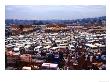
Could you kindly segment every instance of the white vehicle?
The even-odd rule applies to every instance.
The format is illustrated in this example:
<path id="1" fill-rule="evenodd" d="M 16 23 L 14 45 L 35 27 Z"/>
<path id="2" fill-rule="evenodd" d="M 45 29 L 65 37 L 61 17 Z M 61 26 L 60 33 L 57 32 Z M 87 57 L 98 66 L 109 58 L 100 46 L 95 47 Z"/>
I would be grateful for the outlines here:
<path id="1" fill-rule="evenodd" d="M 41 47 L 42 49 L 42 46 L 38 46 L 34 48 L 34 51 L 39 51 L 40 49 Z"/>
<path id="2" fill-rule="evenodd" d="M 13 49 L 15 53 L 12 55 L 20 55 L 19 47 L 16 47 Z"/>
<path id="3" fill-rule="evenodd" d="M 59 44 L 61 43 L 61 40 L 55 40 L 56 43 Z"/>
<path id="4" fill-rule="evenodd" d="M 58 47 L 53 47 L 50 49 L 54 50 L 58 49 Z"/>
<path id="5" fill-rule="evenodd" d="M 42 65 L 42 69 L 53 69 L 57 70 L 58 66 L 58 64 L 50 63 L 43 63 Z"/>
<path id="6" fill-rule="evenodd" d="M 76 41 L 71 41 L 70 43 L 71 45 L 75 45 Z"/>
<path id="7" fill-rule="evenodd" d="M 67 44 L 68 44 L 68 41 L 66 40 L 62 40 L 62 43 Z"/>
<path id="8" fill-rule="evenodd" d="M 8 48 L 16 47 L 14 46 L 16 45 L 9 44 L 5 46 Z"/>
<path id="9" fill-rule="evenodd" d="M 74 51 L 75 49 L 76 48 L 72 45 L 69 45 L 69 50 L 70 50 Z"/>
<path id="10" fill-rule="evenodd" d="M 44 48 L 44 49 L 48 50 L 51 46 L 46 46 L 42 48 Z"/>
<path id="11" fill-rule="evenodd" d="M 20 35 L 17 37 L 22 38 L 24 37 L 24 35 Z"/>
<path id="12" fill-rule="evenodd" d="M 31 70 L 31 67 L 27 67 L 25 66 L 21 69 L 24 70 Z"/>
<path id="13" fill-rule="evenodd" d="M 62 48 L 67 48 L 69 46 L 66 44 L 59 44 L 59 46 L 57 47 Z"/>
<path id="14" fill-rule="evenodd" d="M 98 51 L 98 47 L 96 45 L 90 44 L 85 44 L 85 45 L 89 52 L 97 52 Z"/>
<path id="15" fill-rule="evenodd" d="M 101 48 L 105 48 L 107 46 L 97 43 L 95 43 L 95 45 Z"/>
<path id="16" fill-rule="evenodd" d="M 98 46 L 91 44 L 85 44 L 87 47 L 92 48 L 96 48 Z"/>

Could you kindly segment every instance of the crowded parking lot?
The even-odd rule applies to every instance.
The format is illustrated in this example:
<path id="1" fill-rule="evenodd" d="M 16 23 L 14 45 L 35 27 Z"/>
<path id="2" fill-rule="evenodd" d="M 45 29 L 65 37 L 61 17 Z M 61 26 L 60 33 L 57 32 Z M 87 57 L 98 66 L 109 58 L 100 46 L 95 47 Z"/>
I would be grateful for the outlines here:
<path id="1" fill-rule="evenodd" d="M 92 32 L 91 33 L 91 29 L 84 31 L 78 28 L 78 26 L 72 26 L 75 28 L 69 28 L 68 30 L 67 26 L 63 25 L 60 25 L 55 24 L 51 25 L 46 25 L 41 29 L 42 31 L 35 30 L 30 32 L 23 33 L 15 34 L 5 38 L 5 68 L 11 70 L 105 70 L 106 68 L 106 37 L 105 30 L 103 30 L 104 26 L 103 28 L 99 26 L 94 28 L 99 30 L 95 31 L 93 31 L 94 29 L 92 28 Z M 101 32 L 100 30 L 101 28 Z"/>

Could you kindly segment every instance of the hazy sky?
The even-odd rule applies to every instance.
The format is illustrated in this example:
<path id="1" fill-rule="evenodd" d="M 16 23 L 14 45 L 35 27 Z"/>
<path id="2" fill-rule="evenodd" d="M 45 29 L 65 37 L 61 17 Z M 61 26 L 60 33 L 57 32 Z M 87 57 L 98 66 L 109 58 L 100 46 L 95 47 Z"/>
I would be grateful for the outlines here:
<path id="1" fill-rule="evenodd" d="M 55 5 L 53 6 L 49 5 L 51 6 L 46 5 L 44 6 L 41 5 L 37 6 L 26 5 L 28 6 L 18 5 L 9 5 L 5 7 L 5 15 L 6 19 L 32 19 L 41 20 L 56 19 L 76 19 L 83 18 L 94 17 L 105 16 L 106 14 L 106 6 L 100 5 L 96 5 L 98 6 L 94 5 L 88 6 L 89 5 L 84 6 L 80 5 L 67 5 L 63 6 L 65 5 L 60 6 L 56 5 L 55 7 Z"/>

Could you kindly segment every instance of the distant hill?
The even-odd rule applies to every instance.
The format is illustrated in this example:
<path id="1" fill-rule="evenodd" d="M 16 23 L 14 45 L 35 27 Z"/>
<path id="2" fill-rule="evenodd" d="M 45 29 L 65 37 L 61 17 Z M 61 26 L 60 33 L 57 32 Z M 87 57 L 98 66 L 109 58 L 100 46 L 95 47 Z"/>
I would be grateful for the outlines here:
<path id="1" fill-rule="evenodd" d="M 106 16 L 100 16 L 102 17 L 88 18 L 79 19 L 71 20 L 24 20 L 10 19 L 6 19 L 5 22 L 6 25 L 14 24 L 21 25 L 19 24 L 26 25 L 30 24 L 41 25 L 54 23 L 65 24 L 77 24 L 81 25 L 94 24 L 100 24 L 100 25 L 104 23 L 105 23 L 106 19 Z"/>

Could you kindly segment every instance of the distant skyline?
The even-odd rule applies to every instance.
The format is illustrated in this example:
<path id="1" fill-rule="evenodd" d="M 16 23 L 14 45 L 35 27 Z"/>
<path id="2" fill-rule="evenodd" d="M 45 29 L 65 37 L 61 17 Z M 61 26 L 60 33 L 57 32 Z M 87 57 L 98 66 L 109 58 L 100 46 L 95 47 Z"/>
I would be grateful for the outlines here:
<path id="1" fill-rule="evenodd" d="M 87 18 L 91 18 L 103 16 L 106 16 L 106 6 L 102 5 L 84 5 L 86 6 L 78 5 L 60 5 L 62 6 L 58 5 L 40 5 L 36 6 L 32 5 L 33 6 L 29 5 L 7 5 L 5 8 L 5 19 L 13 19 L 28 20 L 54 20 L 52 19 L 59 20 L 69 20 L 74 19 Z"/>

